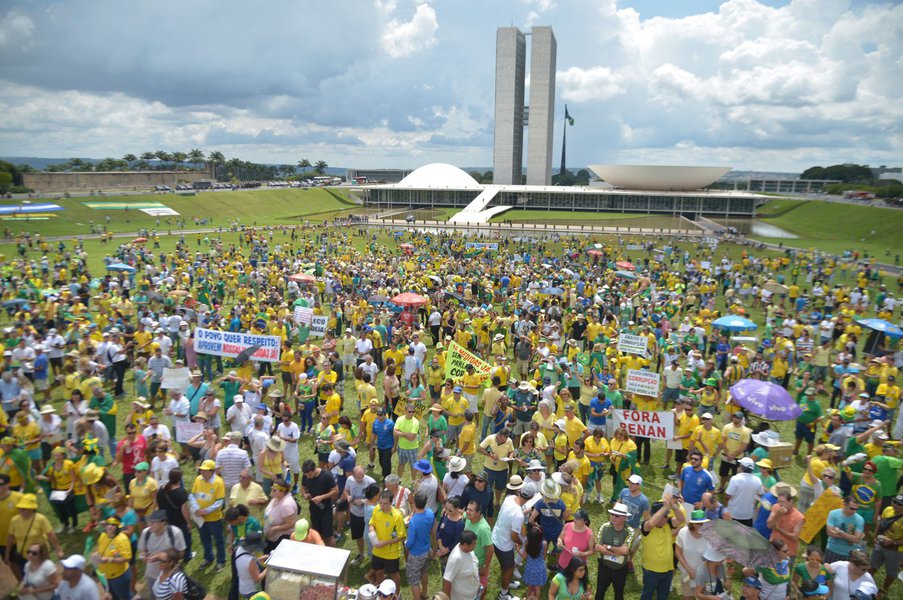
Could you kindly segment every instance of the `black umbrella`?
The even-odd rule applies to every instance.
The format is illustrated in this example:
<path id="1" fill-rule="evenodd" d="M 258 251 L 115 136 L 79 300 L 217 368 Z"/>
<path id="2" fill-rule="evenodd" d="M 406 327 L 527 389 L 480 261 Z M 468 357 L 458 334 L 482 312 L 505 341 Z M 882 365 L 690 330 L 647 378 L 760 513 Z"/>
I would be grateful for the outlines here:
<path id="1" fill-rule="evenodd" d="M 253 345 L 248 347 L 238 354 L 235 358 L 235 364 L 241 364 L 247 361 L 252 357 L 254 353 L 262 347 L 258 345 Z"/>
<path id="2" fill-rule="evenodd" d="M 463 303 L 464 300 L 462 295 L 459 294 L 451 291 L 445 291 L 445 299 L 453 298 Z"/>

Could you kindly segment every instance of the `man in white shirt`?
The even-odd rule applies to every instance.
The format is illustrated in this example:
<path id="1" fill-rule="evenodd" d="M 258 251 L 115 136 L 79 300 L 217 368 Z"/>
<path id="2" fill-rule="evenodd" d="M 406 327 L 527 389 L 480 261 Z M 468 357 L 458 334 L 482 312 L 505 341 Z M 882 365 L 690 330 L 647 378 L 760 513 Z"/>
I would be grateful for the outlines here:
<path id="1" fill-rule="evenodd" d="M 301 473 L 301 469 L 299 457 L 298 444 L 300 436 L 300 429 L 296 422 L 291 421 L 291 412 L 284 412 L 281 417 L 281 421 L 276 428 L 275 435 L 284 441 L 285 445 L 283 453 L 286 461 L 293 475 L 293 483 L 294 485 L 293 494 L 297 494 L 297 483 Z"/>
<path id="2" fill-rule="evenodd" d="M 360 337 L 355 344 L 355 352 L 357 356 L 357 365 L 360 366 L 360 364 L 364 362 L 364 357 L 371 354 L 373 347 L 373 343 L 369 338 L 369 334 L 367 331 L 363 331 Z"/>
<path id="3" fill-rule="evenodd" d="M 85 557 L 75 554 L 64 559 L 60 562 L 63 569 L 61 581 L 57 588 L 56 592 L 60 600 L 99 600 L 98 584 L 90 577 L 84 573 L 86 562 Z"/>
<path id="4" fill-rule="evenodd" d="M 164 330 L 162 327 L 158 327 L 155 331 L 155 337 L 153 341 L 158 344 L 161 350 L 163 356 L 169 356 L 173 343 L 171 339 L 164 334 Z"/>
<path id="5" fill-rule="evenodd" d="M 466 530 L 461 533 L 459 543 L 449 554 L 443 577 L 443 590 L 450 600 L 472 600 L 478 596 L 480 586 L 478 560 L 474 551 L 477 539 L 476 534 L 472 531 Z"/>
<path id="6" fill-rule="evenodd" d="M 515 556 L 517 549 L 521 544 L 520 534 L 524 520 L 523 505 L 531 498 L 523 496 L 529 495 L 529 491 L 521 493 L 522 484 L 519 477 L 508 482 L 507 489 L 515 493 L 505 498 L 499 510 L 498 516 L 491 535 L 494 548 L 494 555 L 500 561 L 501 575 L 499 582 L 500 591 L 498 596 L 498 600 L 510 600 L 509 587 L 512 582 L 515 566 Z"/>
<path id="7" fill-rule="evenodd" d="M 144 585 L 141 598 L 145 600 L 153 600 L 154 596 L 152 592 L 153 584 L 160 573 L 159 563 L 149 559 L 159 553 L 170 549 L 174 549 L 181 553 L 185 553 L 186 547 L 183 533 L 179 528 L 168 524 L 166 511 L 157 509 L 148 518 L 148 527 L 141 532 L 137 544 L 137 558 L 145 564 Z"/>
<path id="8" fill-rule="evenodd" d="M 250 459 L 246 451 L 242 450 L 239 445 L 242 439 L 242 435 L 237 432 L 230 432 L 226 434 L 227 445 L 221 450 L 217 454 L 215 461 L 218 473 L 222 478 L 226 489 L 229 490 L 240 481 L 240 476 L 243 470 L 250 469 L 251 465 Z"/>
<path id="9" fill-rule="evenodd" d="M 421 341 L 420 334 L 415 332 L 412 336 L 413 340 L 410 346 L 414 351 L 414 355 L 421 365 L 424 365 L 427 353 L 427 346 Z"/>
<path id="10" fill-rule="evenodd" d="M 243 394 L 238 394 L 233 397 L 233 404 L 226 413 L 226 420 L 229 427 L 230 431 L 244 433 L 248 430 L 248 426 L 252 417 L 252 412 L 245 402 Z"/>
<path id="11" fill-rule="evenodd" d="M 171 417 L 173 429 L 178 435 L 178 423 L 190 423 L 190 404 L 187 398 L 183 396 L 181 392 L 177 390 L 170 390 L 170 401 L 168 405 L 164 410 L 164 414 Z M 187 444 L 181 444 L 181 458 L 185 459 L 190 458 Z"/>
<path id="12" fill-rule="evenodd" d="M 47 349 L 47 355 L 53 370 L 53 376 L 61 374 L 63 365 L 63 351 L 65 347 L 65 340 L 58 332 L 56 328 L 50 328 L 45 341 L 45 346 Z"/>
<path id="13" fill-rule="evenodd" d="M 364 362 L 358 366 L 362 367 L 361 368 L 363 373 L 369 374 L 371 383 L 376 381 L 376 377 L 379 372 L 379 367 L 373 360 L 372 354 L 366 354 L 364 358 Z"/>
<path id="14" fill-rule="evenodd" d="M 669 404 L 676 403 L 680 396 L 680 382 L 682 374 L 682 370 L 679 366 L 679 362 L 676 358 L 663 370 L 664 388 L 662 399 L 663 406 L 667 409 Z"/>
<path id="15" fill-rule="evenodd" d="M 115 385 L 113 393 L 115 397 L 120 397 L 124 395 L 123 383 L 128 365 L 127 357 L 121 337 L 117 334 L 112 334 L 110 343 L 107 348 L 107 355 L 111 360 L 112 371 L 115 381 Z"/>
<path id="16" fill-rule="evenodd" d="M 251 454 L 256 462 L 259 458 L 260 454 L 266 446 L 270 438 L 269 434 L 264 429 L 265 420 L 263 415 L 256 415 L 253 419 L 253 426 L 247 435 L 248 441 L 250 448 Z M 256 479 L 259 483 L 263 481 L 263 476 L 260 469 L 256 469 Z"/>
<path id="17" fill-rule="evenodd" d="M 155 414 L 149 417 L 149 424 L 142 432 L 142 434 L 146 440 L 151 441 L 155 436 L 159 439 L 168 442 L 171 440 L 171 433 L 169 429 L 166 425 L 159 423 L 159 417 Z"/>
<path id="18" fill-rule="evenodd" d="M 760 478 L 753 474 L 756 465 L 751 457 L 744 457 L 740 459 L 738 473 L 731 478 L 726 490 L 727 508 L 730 512 L 734 520 L 752 528 L 755 511 L 755 506 L 757 499 L 764 495 L 765 491 Z"/>

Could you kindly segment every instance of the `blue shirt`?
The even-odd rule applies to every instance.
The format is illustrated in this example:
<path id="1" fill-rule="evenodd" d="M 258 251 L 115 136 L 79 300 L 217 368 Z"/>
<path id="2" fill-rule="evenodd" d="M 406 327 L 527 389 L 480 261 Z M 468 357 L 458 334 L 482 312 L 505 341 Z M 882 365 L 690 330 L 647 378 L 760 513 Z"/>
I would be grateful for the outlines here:
<path id="1" fill-rule="evenodd" d="M 838 528 L 848 534 L 855 534 L 863 531 L 865 522 L 863 517 L 856 513 L 848 517 L 843 514 L 843 508 L 830 511 L 827 520 L 827 526 Z M 844 557 L 848 557 L 851 550 L 858 548 L 846 540 L 829 536 L 826 548 L 831 551 Z"/>
<path id="2" fill-rule="evenodd" d="M 394 422 L 388 418 L 381 422 L 379 418 L 373 421 L 372 432 L 377 438 L 377 449 L 391 449 L 394 444 L 394 438 L 393 434 L 394 428 Z"/>
<path id="3" fill-rule="evenodd" d="M 767 521 L 770 515 L 771 508 L 777 501 L 777 497 L 769 492 L 767 492 L 762 497 L 755 517 L 753 527 L 766 539 L 770 539 L 772 531 L 767 525 Z"/>
<path id="4" fill-rule="evenodd" d="M 36 380 L 46 380 L 48 375 L 49 358 L 43 353 L 36 357 L 33 362 L 33 375 Z"/>
<path id="5" fill-rule="evenodd" d="M 629 516 L 626 523 L 631 527 L 636 528 L 640 527 L 642 521 L 645 513 L 650 511 L 650 503 L 647 497 L 641 493 L 637 496 L 632 496 L 628 487 L 621 490 L 618 501 L 624 504 L 628 507 Z"/>
<path id="6" fill-rule="evenodd" d="M 563 515 L 567 507 L 561 499 L 549 502 L 544 499 L 540 499 L 533 507 L 539 514 L 539 523 L 543 531 L 545 540 L 550 541 L 557 540 L 563 528 Z"/>
<path id="7" fill-rule="evenodd" d="M 714 491 L 714 487 L 712 479 L 708 472 L 703 469 L 695 472 L 692 466 L 686 466 L 681 472 L 679 480 L 683 483 L 682 494 L 685 501 L 694 504 L 701 501 L 701 496 L 706 492 Z"/>
<path id="8" fill-rule="evenodd" d="M 440 540 L 445 548 L 451 550 L 459 543 L 461 533 L 464 531 L 466 518 L 462 518 L 457 521 L 453 521 L 444 516 L 443 517 L 437 530 L 437 539 Z"/>
<path id="9" fill-rule="evenodd" d="M 431 537 L 432 529 L 435 519 L 433 511 L 427 508 L 421 513 L 415 513 L 411 518 L 408 526 L 407 537 L 405 545 L 412 556 L 420 556 L 427 553 L 431 550 Z"/>
<path id="10" fill-rule="evenodd" d="M 605 426 L 606 422 L 606 416 L 597 417 L 592 414 L 595 413 L 601 413 L 613 406 L 612 401 L 607 398 L 600 400 L 597 395 L 590 402 L 590 413 L 588 421 L 588 424 L 598 427 Z"/>

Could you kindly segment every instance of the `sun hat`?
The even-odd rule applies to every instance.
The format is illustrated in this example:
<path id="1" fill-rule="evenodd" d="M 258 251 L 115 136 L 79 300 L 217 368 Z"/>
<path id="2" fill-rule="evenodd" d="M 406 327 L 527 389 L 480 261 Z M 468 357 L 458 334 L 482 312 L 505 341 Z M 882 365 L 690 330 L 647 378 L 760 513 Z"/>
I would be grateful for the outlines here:
<path id="1" fill-rule="evenodd" d="M 691 524 L 700 524 L 705 523 L 711 521 L 705 516 L 705 511 L 701 510 L 693 510 L 690 517 L 689 522 Z"/>
<path id="2" fill-rule="evenodd" d="M 703 559 L 707 561 L 714 562 L 720 562 L 725 560 L 726 556 L 710 545 L 703 554 Z"/>
<path id="3" fill-rule="evenodd" d="M 147 518 L 148 521 L 153 522 L 164 522 L 168 520 L 167 514 L 165 510 L 161 509 L 157 509 L 150 514 Z"/>
<path id="4" fill-rule="evenodd" d="M 429 460 L 425 459 L 419 459 L 413 466 L 414 469 L 423 473 L 428 474 L 432 473 L 432 465 Z"/>
<path id="5" fill-rule="evenodd" d="M 545 466 L 537 459 L 532 459 L 526 468 L 526 471 L 545 471 Z"/>
<path id="6" fill-rule="evenodd" d="M 22 496 L 16 505 L 16 509 L 25 509 L 36 510 L 38 507 L 37 499 L 35 494 L 27 493 Z"/>
<path id="7" fill-rule="evenodd" d="M 267 441 L 266 448 L 274 452 L 283 452 L 285 445 L 284 441 L 280 438 L 272 437 Z"/>
<path id="8" fill-rule="evenodd" d="M 512 475 L 509 480 L 508 484 L 506 485 L 506 489 L 510 491 L 516 491 L 520 490 L 523 486 L 523 479 L 518 475 Z"/>
<path id="9" fill-rule="evenodd" d="M 609 515 L 629 517 L 629 510 L 627 506 L 623 503 L 617 502 L 609 511 Z"/>
<path id="10" fill-rule="evenodd" d="M 526 381 L 521 381 L 519 385 L 518 384 L 518 389 L 521 390 L 526 391 L 530 389 L 530 384 Z"/>
<path id="11" fill-rule="evenodd" d="M 441 412 L 444 410 L 443 409 L 440 404 L 436 403 L 435 403 L 429 408 L 430 412 Z"/>
<path id="12" fill-rule="evenodd" d="M 99 413 L 94 409 L 88 409 L 85 414 L 85 419 L 89 421 L 95 421 L 99 419 Z"/>
<path id="13" fill-rule="evenodd" d="M 566 423 L 564 419 L 559 419 L 555 421 L 553 425 L 557 427 L 561 430 L 564 431 L 566 426 Z"/>
<path id="14" fill-rule="evenodd" d="M 334 444 L 334 446 L 337 451 L 346 452 L 350 451 L 350 445 L 347 441 L 343 439 L 338 439 Z"/>
<path id="15" fill-rule="evenodd" d="M 87 485 L 94 485 L 102 478 L 105 472 L 104 468 L 93 463 L 89 463 L 82 469 L 81 476 L 82 481 Z"/>
<path id="16" fill-rule="evenodd" d="M 86 560 L 83 556 L 78 554 L 74 554 L 62 560 L 60 564 L 62 565 L 64 569 L 72 569 L 83 570 L 86 565 Z"/>
<path id="17" fill-rule="evenodd" d="M 797 490 L 792 486 L 784 482 L 779 482 L 772 486 L 769 490 L 770 493 L 777 496 L 779 492 L 784 491 L 789 491 L 791 497 L 797 497 Z"/>
<path id="18" fill-rule="evenodd" d="M 770 459 L 766 458 L 764 458 L 755 463 L 755 464 L 761 468 L 773 469 L 774 468 L 772 463 Z"/>
<path id="19" fill-rule="evenodd" d="M 560 485 L 551 478 L 546 478 L 540 486 L 539 494 L 544 498 L 551 500 L 557 500 L 560 496 L 561 490 Z"/>
<path id="20" fill-rule="evenodd" d="M 56 410 L 53 406 L 48 404 L 41 408 L 40 413 L 41 414 L 52 414 L 56 412 Z"/>
<path id="21" fill-rule="evenodd" d="M 205 459 L 197 469 L 202 470 L 211 471 L 216 469 L 216 462 L 210 459 Z"/>

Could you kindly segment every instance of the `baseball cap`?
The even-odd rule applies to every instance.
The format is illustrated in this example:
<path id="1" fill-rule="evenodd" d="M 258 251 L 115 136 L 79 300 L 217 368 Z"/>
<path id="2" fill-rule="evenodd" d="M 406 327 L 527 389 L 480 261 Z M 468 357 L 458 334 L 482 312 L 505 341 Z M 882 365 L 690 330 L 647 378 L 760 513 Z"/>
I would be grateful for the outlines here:
<path id="1" fill-rule="evenodd" d="M 397 589 L 396 585 L 394 581 L 390 579 L 385 579 L 377 588 L 378 593 L 382 595 L 392 595 L 396 593 Z"/>
<path id="2" fill-rule="evenodd" d="M 628 482 L 637 484 L 642 485 L 643 483 L 643 479 L 640 475 L 636 474 L 632 474 L 628 479 Z"/>
<path id="3" fill-rule="evenodd" d="M 748 457 L 744 457 L 739 460 L 740 465 L 747 469 L 754 469 L 755 463 L 752 458 Z"/>
<path id="4" fill-rule="evenodd" d="M 86 564 L 86 560 L 83 556 L 78 554 L 74 554 L 66 558 L 61 561 L 62 566 L 66 569 L 74 569 L 83 570 Z"/>

